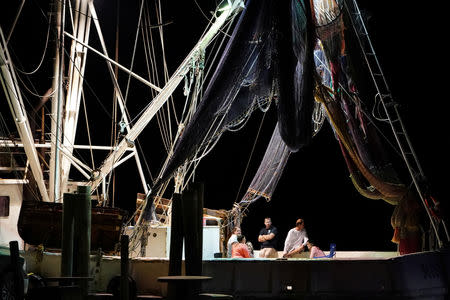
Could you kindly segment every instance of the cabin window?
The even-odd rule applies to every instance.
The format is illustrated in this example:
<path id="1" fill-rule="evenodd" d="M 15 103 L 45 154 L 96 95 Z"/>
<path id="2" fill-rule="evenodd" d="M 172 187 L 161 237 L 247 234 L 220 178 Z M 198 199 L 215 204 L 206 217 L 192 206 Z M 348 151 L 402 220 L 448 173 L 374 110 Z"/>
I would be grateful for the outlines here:
<path id="1" fill-rule="evenodd" d="M 0 217 L 5 217 L 9 216 L 9 210 L 10 200 L 9 196 L 0 196 Z"/>

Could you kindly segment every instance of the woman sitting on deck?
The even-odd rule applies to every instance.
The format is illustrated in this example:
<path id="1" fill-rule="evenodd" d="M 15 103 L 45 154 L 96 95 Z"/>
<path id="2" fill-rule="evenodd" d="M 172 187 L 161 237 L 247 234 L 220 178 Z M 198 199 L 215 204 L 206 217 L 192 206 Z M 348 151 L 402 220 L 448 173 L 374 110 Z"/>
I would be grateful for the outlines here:
<path id="1" fill-rule="evenodd" d="M 237 239 L 238 242 L 233 244 L 232 247 L 232 258 L 249 258 L 251 257 L 249 251 L 247 244 L 246 246 L 246 241 L 245 236 L 241 235 L 239 235 L 238 234 Z"/>
<path id="2" fill-rule="evenodd" d="M 314 243 L 309 240 L 308 240 L 306 244 L 310 253 L 310 258 L 321 257 L 325 256 L 324 252 L 318 247 L 314 245 Z"/>

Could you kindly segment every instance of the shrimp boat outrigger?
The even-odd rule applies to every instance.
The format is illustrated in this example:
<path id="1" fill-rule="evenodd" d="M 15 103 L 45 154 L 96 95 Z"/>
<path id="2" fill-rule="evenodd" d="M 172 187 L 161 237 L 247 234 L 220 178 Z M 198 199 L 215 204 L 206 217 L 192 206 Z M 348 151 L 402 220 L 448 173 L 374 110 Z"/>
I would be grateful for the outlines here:
<path id="1" fill-rule="evenodd" d="M 203 291 L 233 294 L 236 298 L 257 297 L 293 298 L 360 295 L 385 297 L 445 298 L 448 293 L 449 253 L 444 247 L 450 240 L 444 217 L 440 213 L 438 204 L 425 190 L 425 177 L 414 151 L 374 50 L 356 0 L 255 1 L 225 0 L 213 11 L 207 27 L 194 47 L 170 77 L 166 61 L 164 38 L 166 23 L 159 1 L 140 1 L 137 10 L 137 32 L 128 42 L 131 46 L 129 68 L 119 62 L 117 44 L 114 58 L 109 54 L 107 36 L 104 32 L 108 14 L 98 10 L 101 4 L 92 0 L 58 1 L 51 2 L 46 21 L 48 25 L 46 51 L 54 50 L 52 65 L 44 65 L 45 52 L 37 69 L 29 72 L 19 63 L 20 39 L 26 30 L 20 27 L 22 11 L 28 15 L 34 10 L 23 3 L 9 11 L 15 17 L 5 35 L 6 24 L 1 24 L 0 64 L 2 88 L 2 119 L 0 199 L 0 243 L 5 247 L 10 240 L 18 240 L 27 264 L 27 271 L 46 277 L 59 277 L 64 270 L 60 252 L 64 212 L 67 216 L 69 204 L 86 198 L 85 212 L 89 219 L 88 236 L 88 275 L 94 278 L 88 288 L 94 292 L 106 291 L 113 278 L 120 273 L 119 240 L 121 233 L 130 236 L 129 250 L 131 254 L 130 272 L 139 293 L 165 294 L 165 287 L 156 278 L 168 274 L 172 202 L 188 191 L 200 162 L 216 145 L 223 133 L 244 128 L 253 112 L 276 109 L 277 118 L 269 144 L 251 183 L 244 195 L 228 210 L 203 209 L 203 246 L 197 249 L 203 256 L 203 274 L 212 276 L 213 280 L 203 283 Z M 329 123 L 345 159 L 352 183 L 361 195 L 370 199 L 381 199 L 394 206 L 392 218 L 393 242 L 398 243 L 398 253 L 372 254 L 340 251 L 334 260 L 239 260 L 216 258 L 217 253 L 225 253 L 224 242 L 232 226 L 240 225 L 250 205 L 259 199 L 270 200 L 290 156 L 309 144 L 325 123 Z M 96 73 L 95 82 L 109 77 L 112 82 L 101 86 L 113 91 L 110 117 L 112 137 L 108 146 L 95 145 L 94 137 L 108 143 L 105 133 L 94 135 L 89 129 L 109 131 L 93 122 L 87 111 L 89 104 L 106 111 L 103 97 L 90 82 L 89 72 Z M 136 198 L 126 205 L 130 214 L 114 203 L 120 189 L 127 189 L 131 181 L 114 179 L 128 159 L 134 159 L 137 167 L 134 176 L 140 180 L 142 187 Z M 403 180 L 390 160 L 377 121 L 388 125 L 408 176 Z M 143 134 L 160 134 L 148 128 L 155 116 L 160 130 L 165 156 L 147 149 L 137 138 Z M 374 93 L 378 116 L 369 114 L 360 86 L 368 78 L 374 85 L 367 91 Z M 44 68 L 53 72 L 52 80 L 39 78 L 39 83 L 49 89 L 42 95 L 33 85 L 37 80 L 34 74 Z M 152 176 L 147 161 L 151 155 L 164 161 L 158 175 Z M 101 60 L 106 66 L 105 74 L 88 65 L 88 59 Z M 152 98 L 145 106 L 131 101 L 141 97 Z M 424 227 L 429 241 L 424 249 L 421 241 Z M 366 79 L 361 78 L 359 64 L 365 64 Z M 82 135 L 77 130 L 78 125 L 87 130 Z M 95 40 L 91 36 L 91 24 L 95 29 Z M 305 266 L 304 271 L 298 272 L 299 263 Z M 361 287 L 354 291 L 355 279 Z M 11 113 L 8 120 L 6 102 Z M 73 215 L 84 214 L 74 209 Z M 15 122 L 15 130 L 8 123 Z M 118 76 L 120 70 L 126 77 Z"/>

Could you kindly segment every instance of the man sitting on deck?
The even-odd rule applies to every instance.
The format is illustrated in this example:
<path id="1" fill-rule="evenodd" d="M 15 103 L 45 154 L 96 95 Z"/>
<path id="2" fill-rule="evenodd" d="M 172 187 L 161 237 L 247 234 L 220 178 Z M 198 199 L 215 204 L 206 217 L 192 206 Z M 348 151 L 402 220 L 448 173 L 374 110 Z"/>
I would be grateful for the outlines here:
<path id="1" fill-rule="evenodd" d="M 276 247 L 277 235 L 278 234 L 277 229 L 273 226 L 272 225 L 271 218 L 265 218 L 264 222 L 265 226 L 265 228 L 261 229 L 260 234 L 259 232 L 258 240 L 261 244 L 261 250 L 259 254 L 259 257 L 264 258 L 278 258 L 278 254 L 275 248 Z"/>
<path id="2" fill-rule="evenodd" d="M 285 241 L 284 249 L 283 253 L 283 257 L 291 257 L 295 254 L 300 253 L 303 251 L 308 240 L 307 232 L 304 227 L 304 223 L 303 219 L 298 219 L 296 222 L 296 226 L 289 231 Z"/>

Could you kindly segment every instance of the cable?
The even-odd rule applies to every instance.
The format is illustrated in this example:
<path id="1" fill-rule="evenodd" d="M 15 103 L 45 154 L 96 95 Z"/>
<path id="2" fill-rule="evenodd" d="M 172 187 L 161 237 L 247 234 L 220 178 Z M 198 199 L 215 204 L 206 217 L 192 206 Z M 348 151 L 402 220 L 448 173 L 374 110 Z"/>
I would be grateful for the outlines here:
<path id="1" fill-rule="evenodd" d="M 20 15 L 25 2 L 25 0 L 22 0 L 21 4 L 19 8 L 15 18 L 11 29 L 6 40 L 5 45 L 7 46 L 14 30 L 17 22 Z"/>
<path id="2" fill-rule="evenodd" d="M 263 123 L 265 119 L 266 113 L 263 113 L 263 114 L 257 134 L 255 138 L 249 158 L 243 175 L 236 197 L 234 202 L 237 202 L 239 195 L 240 192 L 246 175 L 255 149 L 262 127 Z"/>
<path id="3" fill-rule="evenodd" d="M 41 67 L 47 52 L 51 25 L 51 16 L 48 22 L 48 27 L 46 36 L 46 40 L 42 56 L 38 65 L 33 71 L 27 72 L 15 67 L 20 73 L 27 75 L 31 75 L 37 72 L 40 68 Z"/>
<path id="4" fill-rule="evenodd" d="M 197 0 L 194 0 L 195 3 L 201 13 L 205 18 L 208 21 L 209 25 L 212 25 L 212 18 L 208 18 L 208 16 L 204 13 L 202 9 L 198 3 Z M 220 29 L 218 30 L 226 36 L 231 37 L 228 33 L 225 32 Z M 214 16 L 216 14 L 217 10 L 214 12 Z"/>

